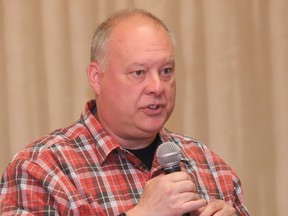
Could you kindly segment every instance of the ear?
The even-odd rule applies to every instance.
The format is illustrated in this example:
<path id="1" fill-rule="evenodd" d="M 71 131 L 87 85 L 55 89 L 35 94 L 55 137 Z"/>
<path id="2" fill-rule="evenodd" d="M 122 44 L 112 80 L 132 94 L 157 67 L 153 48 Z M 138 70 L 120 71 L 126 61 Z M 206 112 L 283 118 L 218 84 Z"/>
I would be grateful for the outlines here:
<path id="1" fill-rule="evenodd" d="M 92 88 L 95 95 L 99 95 L 100 93 L 100 85 L 101 73 L 99 64 L 95 62 L 90 62 L 86 70 L 87 75 L 91 88 Z"/>

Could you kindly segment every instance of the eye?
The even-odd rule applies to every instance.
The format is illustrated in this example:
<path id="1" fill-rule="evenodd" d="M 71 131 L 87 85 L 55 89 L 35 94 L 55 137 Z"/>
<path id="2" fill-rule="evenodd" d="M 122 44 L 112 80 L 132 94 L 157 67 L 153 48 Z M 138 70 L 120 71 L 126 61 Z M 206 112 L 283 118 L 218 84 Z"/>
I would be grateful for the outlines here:
<path id="1" fill-rule="evenodd" d="M 167 68 L 165 68 L 160 71 L 160 75 L 162 79 L 162 80 L 167 81 L 168 81 L 172 78 L 173 74 L 173 68 L 169 67 Z"/>
<path id="2" fill-rule="evenodd" d="M 140 77 L 140 76 L 144 75 L 144 71 L 142 70 L 136 70 L 138 71 L 134 71 L 133 73 L 136 77 Z"/>
<path id="3" fill-rule="evenodd" d="M 146 71 L 144 70 L 139 69 L 141 70 L 130 70 L 132 71 L 128 73 L 128 77 L 131 81 L 132 80 L 139 82 L 145 79 L 146 73 Z"/>
<path id="4" fill-rule="evenodd" d="M 172 68 L 165 68 L 160 72 L 164 75 L 167 75 L 172 73 Z"/>

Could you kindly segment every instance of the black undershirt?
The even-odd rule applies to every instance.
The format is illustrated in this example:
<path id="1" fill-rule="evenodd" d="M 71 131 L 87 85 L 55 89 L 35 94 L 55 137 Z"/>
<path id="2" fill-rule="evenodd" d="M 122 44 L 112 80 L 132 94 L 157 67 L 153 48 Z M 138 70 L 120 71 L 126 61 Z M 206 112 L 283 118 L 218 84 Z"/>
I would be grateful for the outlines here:
<path id="1" fill-rule="evenodd" d="M 157 147 L 160 143 L 161 139 L 160 139 L 159 135 L 157 135 L 153 142 L 148 146 L 144 148 L 140 149 L 134 150 L 127 149 L 128 151 L 132 153 L 144 163 L 147 167 L 150 170 L 152 166 L 154 155 L 155 151 Z"/>

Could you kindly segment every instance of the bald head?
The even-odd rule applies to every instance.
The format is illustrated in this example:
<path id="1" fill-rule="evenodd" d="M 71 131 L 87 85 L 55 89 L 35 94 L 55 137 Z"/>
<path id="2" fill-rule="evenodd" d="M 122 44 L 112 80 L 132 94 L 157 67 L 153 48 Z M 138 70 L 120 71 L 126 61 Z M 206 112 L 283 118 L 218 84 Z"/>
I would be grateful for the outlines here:
<path id="1" fill-rule="evenodd" d="M 91 62 L 97 62 L 101 68 L 104 68 L 105 63 L 107 55 L 106 45 L 108 40 L 111 33 L 118 24 L 127 21 L 136 19 L 139 25 L 143 24 L 144 21 L 147 24 L 148 21 L 151 25 L 154 25 L 163 28 L 167 33 L 173 45 L 175 44 L 174 37 L 165 24 L 158 18 L 149 12 L 141 9 L 125 9 L 111 15 L 108 19 L 98 26 L 92 39 L 91 54 L 90 58 Z"/>

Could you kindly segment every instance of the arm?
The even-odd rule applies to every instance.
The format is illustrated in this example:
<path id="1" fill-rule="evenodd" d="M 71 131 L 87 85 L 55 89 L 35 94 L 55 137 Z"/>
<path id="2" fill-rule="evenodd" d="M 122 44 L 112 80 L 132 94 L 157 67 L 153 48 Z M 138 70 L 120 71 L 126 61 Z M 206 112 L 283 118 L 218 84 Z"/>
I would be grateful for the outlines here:
<path id="1" fill-rule="evenodd" d="M 38 176 L 40 173 L 40 167 L 27 161 L 13 161 L 8 167 L 4 173 L 1 180 L 0 189 L 1 193 L 0 198 L 0 213 L 4 215 L 32 215 L 36 214 L 43 215 L 47 212 L 49 212 L 49 215 L 58 215 L 57 205 L 55 205 L 54 198 L 50 195 L 45 187 L 47 188 L 48 185 L 44 186 L 45 182 L 42 180 L 35 178 L 36 176 L 31 175 L 31 173 L 36 174 L 38 171 Z"/>
<path id="2" fill-rule="evenodd" d="M 52 160 L 40 163 L 41 165 L 37 163 L 24 160 L 14 160 L 8 167 L 3 175 L 0 186 L 0 215 L 44 215 L 95 215 L 95 211 L 80 195 L 72 183 L 56 165 L 56 162 Z M 105 215 L 100 209 L 97 215 Z"/>

